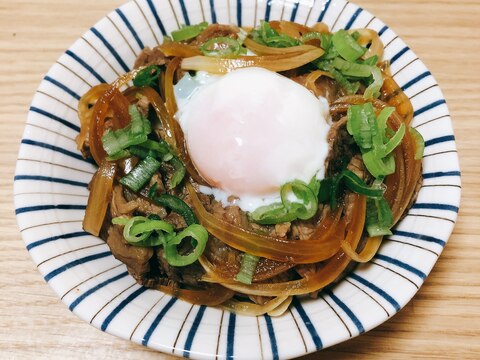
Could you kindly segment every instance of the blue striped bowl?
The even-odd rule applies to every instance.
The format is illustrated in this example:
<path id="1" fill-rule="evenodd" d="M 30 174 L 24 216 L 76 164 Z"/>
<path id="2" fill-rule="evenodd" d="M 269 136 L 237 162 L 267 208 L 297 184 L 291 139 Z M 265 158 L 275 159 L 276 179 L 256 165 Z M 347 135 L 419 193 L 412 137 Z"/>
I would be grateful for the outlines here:
<path id="1" fill-rule="evenodd" d="M 110 13 L 75 42 L 54 64 L 40 85 L 31 105 L 17 163 L 14 188 L 17 219 L 27 248 L 45 279 L 71 311 L 81 318 L 104 331 L 165 352 L 200 359 L 228 358 L 245 359 L 274 359 L 295 357 L 324 348 L 358 335 L 382 323 L 402 308 L 415 294 L 431 270 L 451 234 L 457 215 L 460 196 L 460 172 L 450 117 L 444 98 L 434 78 L 425 66 L 395 33 L 376 17 L 345 0 L 310 1 L 170 0 L 134 0 Z M 415 111 L 414 126 L 425 136 L 426 148 L 423 162 L 424 182 L 417 201 L 371 262 L 360 266 L 333 289 L 322 292 L 316 300 L 306 299 L 296 300 L 284 316 L 277 318 L 240 316 L 214 308 L 194 306 L 161 293 L 137 285 L 122 263 L 114 258 L 103 241 L 84 232 L 81 225 L 88 194 L 87 185 L 96 169 L 92 163 L 81 158 L 74 141 L 79 129 L 76 109 L 80 96 L 98 82 L 109 82 L 130 69 L 142 48 L 157 45 L 163 36 L 181 25 L 205 21 L 253 26 L 261 19 L 284 19 L 310 24 L 323 20 L 333 29 L 367 27 L 378 31 L 386 47 L 385 58 L 390 59 L 393 76 L 412 101 Z"/>

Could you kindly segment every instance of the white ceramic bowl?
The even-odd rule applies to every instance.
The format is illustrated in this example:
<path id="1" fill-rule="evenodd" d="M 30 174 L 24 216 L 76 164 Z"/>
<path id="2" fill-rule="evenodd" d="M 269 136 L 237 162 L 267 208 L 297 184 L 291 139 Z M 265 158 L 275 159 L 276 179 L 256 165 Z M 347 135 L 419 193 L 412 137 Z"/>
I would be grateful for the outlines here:
<path id="1" fill-rule="evenodd" d="M 45 279 L 67 306 L 82 319 L 107 332 L 162 351 L 199 359 L 233 358 L 238 359 L 274 359 L 295 357 L 327 347 L 372 329 L 399 311 L 415 294 L 431 270 L 451 234 L 457 215 L 460 196 L 460 173 L 449 113 L 440 89 L 428 69 L 394 32 L 375 16 L 344 0 L 311 1 L 173 0 L 134 0 L 110 13 L 87 32 L 66 51 L 51 68 L 40 85 L 31 105 L 17 163 L 15 182 L 15 204 L 18 223 L 28 250 Z M 378 31 L 385 45 L 385 58 L 391 60 L 391 69 L 395 79 L 410 98 L 415 110 L 414 125 L 424 136 L 426 145 L 423 167 L 424 182 L 417 201 L 371 262 L 360 266 L 331 290 L 323 291 L 317 300 L 296 300 L 284 316 L 277 318 L 240 316 L 216 309 L 190 305 L 157 291 L 146 289 L 136 284 L 124 265 L 115 259 L 103 241 L 84 232 L 81 225 L 88 194 L 87 185 L 96 169 L 91 162 L 83 160 L 73 141 L 79 129 L 76 107 L 80 96 L 96 83 L 111 81 L 131 68 L 136 57 L 144 46 L 156 46 L 163 36 L 182 25 L 204 21 L 254 26 L 261 19 L 281 19 L 310 24 L 323 20 L 332 30 L 367 27 Z"/>

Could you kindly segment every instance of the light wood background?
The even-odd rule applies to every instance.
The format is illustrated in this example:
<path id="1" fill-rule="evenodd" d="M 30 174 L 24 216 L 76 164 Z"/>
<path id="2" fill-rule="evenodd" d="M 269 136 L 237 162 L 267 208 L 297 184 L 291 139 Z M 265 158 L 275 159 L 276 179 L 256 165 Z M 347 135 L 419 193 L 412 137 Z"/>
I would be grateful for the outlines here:
<path id="1" fill-rule="evenodd" d="M 445 0 L 356 0 L 357 4 L 377 15 L 396 31 L 420 57 L 435 76 L 444 92 L 451 111 L 463 175 L 462 205 L 455 231 L 434 269 L 414 299 L 398 314 L 375 330 L 322 352 L 306 356 L 302 360 L 341 358 L 445 358 L 453 359 L 480 358 L 480 164 L 478 147 L 480 130 L 480 0 L 449 1 Z M 0 0 L 0 307 L 0 358 L 71 359 L 89 358 L 108 359 L 172 359 L 170 357 L 101 332 L 80 320 L 63 305 L 44 281 L 31 260 L 19 233 L 14 216 L 12 189 L 15 162 L 29 104 L 40 81 L 51 65 L 66 48 L 100 18 L 124 2 L 120 0 Z"/>

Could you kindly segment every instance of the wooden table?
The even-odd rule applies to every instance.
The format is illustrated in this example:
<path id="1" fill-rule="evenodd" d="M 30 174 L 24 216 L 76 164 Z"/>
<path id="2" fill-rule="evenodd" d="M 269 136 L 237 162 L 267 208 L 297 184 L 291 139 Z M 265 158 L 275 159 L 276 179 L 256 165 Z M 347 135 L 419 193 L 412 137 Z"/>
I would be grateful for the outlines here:
<path id="1" fill-rule="evenodd" d="M 480 357 L 480 219 L 480 162 L 478 147 L 480 132 L 480 34 L 479 29 L 480 0 L 412 0 L 357 0 L 358 4 L 377 15 L 393 28 L 424 61 L 435 76 L 444 92 L 452 114 L 462 170 L 463 198 L 459 219 L 451 239 L 431 274 L 416 296 L 398 315 L 369 333 L 319 353 L 304 357 L 309 360 L 321 358 L 394 358 L 421 357 L 461 359 Z M 14 0 L 0 0 L 0 235 L 0 358 L 31 358 L 166 359 L 170 357 L 101 332 L 80 320 L 67 309 L 47 286 L 28 255 L 17 227 L 13 208 L 12 185 L 15 162 L 29 104 L 36 88 L 49 67 L 66 48 L 94 23 L 109 11 L 122 4 L 124 0 Z"/>

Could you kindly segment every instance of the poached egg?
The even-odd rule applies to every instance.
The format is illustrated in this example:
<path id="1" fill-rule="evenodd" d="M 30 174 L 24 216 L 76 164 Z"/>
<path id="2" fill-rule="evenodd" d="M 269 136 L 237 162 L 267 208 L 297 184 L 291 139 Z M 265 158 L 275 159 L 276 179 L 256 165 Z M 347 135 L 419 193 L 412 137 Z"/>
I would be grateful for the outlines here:
<path id="1" fill-rule="evenodd" d="M 308 89 L 284 76 L 262 68 L 251 67 L 236 70 L 222 76 L 199 72 L 193 78 L 187 73 L 174 88 L 179 110 L 176 116 L 185 135 L 186 144 L 191 158 L 200 175 L 207 181 L 210 187 L 203 186 L 199 189 L 204 193 L 212 195 L 225 206 L 235 204 L 245 211 L 252 211 L 260 206 L 278 202 L 280 187 L 290 181 L 301 180 L 308 184 L 313 177 L 324 178 L 324 164 L 328 151 L 327 134 L 329 129 L 328 118 L 328 104 L 325 98 L 317 98 Z"/>

